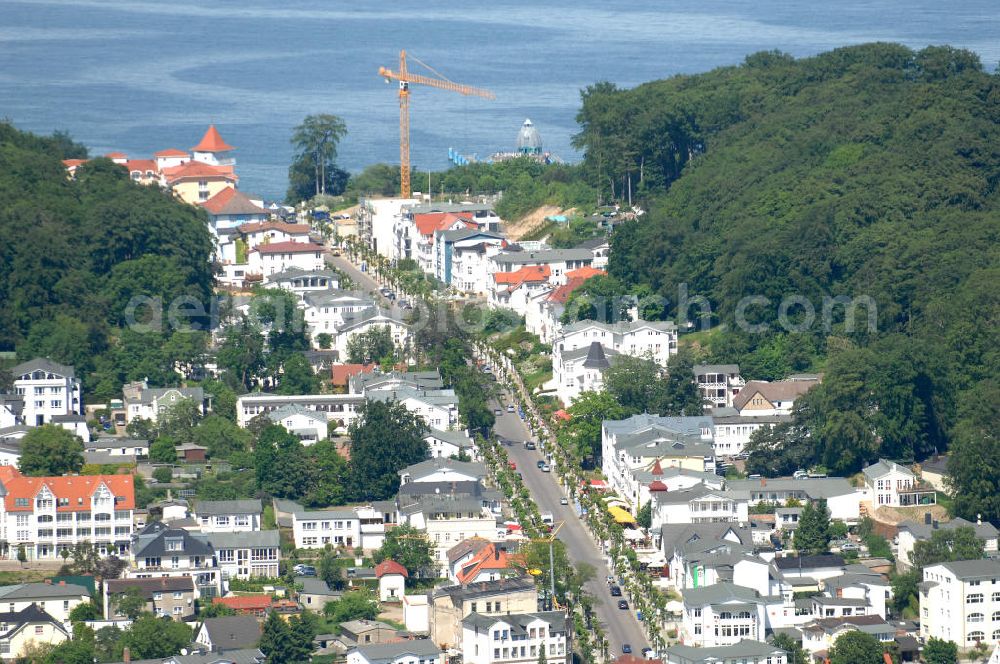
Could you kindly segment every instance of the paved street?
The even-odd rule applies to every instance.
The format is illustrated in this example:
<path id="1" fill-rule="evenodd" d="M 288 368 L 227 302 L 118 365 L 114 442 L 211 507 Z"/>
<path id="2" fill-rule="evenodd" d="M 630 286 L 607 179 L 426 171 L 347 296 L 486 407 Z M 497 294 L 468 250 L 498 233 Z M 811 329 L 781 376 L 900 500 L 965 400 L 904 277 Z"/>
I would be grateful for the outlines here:
<path id="1" fill-rule="evenodd" d="M 574 562 L 584 562 L 593 566 L 596 572 L 595 578 L 586 586 L 589 593 L 594 597 L 598 615 L 605 628 L 611 647 L 610 654 L 612 658 L 621 654 L 622 643 L 629 643 L 637 656 L 648 644 L 633 610 L 621 610 L 617 608 L 617 599 L 610 596 L 606 579 L 609 572 L 599 549 L 575 512 L 573 505 L 560 506 L 560 499 L 564 496 L 553 473 L 544 473 L 536 467 L 538 460 L 542 459 L 541 452 L 528 450 L 522 445 L 513 444 L 506 448 L 510 460 L 514 461 L 522 474 L 526 485 L 541 512 L 552 512 L 555 522 L 566 521 L 557 536 L 566 544 L 568 554 Z M 498 418 L 495 430 L 498 436 L 512 441 L 523 441 L 531 439 L 528 429 L 516 413 L 507 413 L 504 403 L 503 415 Z"/>
<path id="2" fill-rule="evenodd" d="M 617 608 L 617 599 L 610 596 L 605 578 L 609 571 L 598 547 L 576 514 L 572 505 L 559 505 L 563 494 L 553 474 L 540 472 L 536 464 L 542 458 L 540 451 L 527 450 L 521 445 L 512 445 L 507 448 L 508 455 L 522 473 L 525 483 L 541 512 L 552 512 L 555 522 L 566 521 L 558 536 L 566 545 L 568 553 L 573 561 L 589 563 L 595 570 L 595 579 L 586 585 L 588 592 L 594 597 L 599 619 L 604 626 L 610 642 L 612 659 L 621 653 L 622 644 L 629 643 L 637 656 L 648 644 L 633 610 L 621 610 Z M 497 419 L 496 434 L 508 440 L 521 441 L 532 439 L 528 430 L 516 413 L 506 413 L 506 402 L 502 406 L 503 414 Z M 360 290 L 368 291 L 377 290 L 378 284 L 369 274 L 363 273 L 345 258 L 332 256 L 327 259 L 332 266 L 348 275 Z"/>

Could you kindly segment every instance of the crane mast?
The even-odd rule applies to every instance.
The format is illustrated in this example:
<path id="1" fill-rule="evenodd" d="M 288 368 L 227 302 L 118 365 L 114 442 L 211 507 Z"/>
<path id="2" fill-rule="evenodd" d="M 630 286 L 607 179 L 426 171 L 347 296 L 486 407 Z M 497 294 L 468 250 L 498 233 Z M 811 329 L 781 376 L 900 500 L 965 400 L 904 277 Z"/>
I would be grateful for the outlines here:
<path id="1" fill-rule="evenodd" d="M 386 81 L 397 80 L 399 87 L 398 91 L 400 115 L 400 186 L 402 198 L 409 198 L 411 194 L 410 139 L 409 104 L 410 84 L 418 84 L 458 93 L 467 96 L 476 96 L 488 99 L 495 99 L 495 94 L 488 90 L 455 83 L 438 74 L 438 78 L 410 73 L 407 64 L 407 55 L 405 50 L 400 50 L 398 72 L 380 66 L 379 73 Z"/>

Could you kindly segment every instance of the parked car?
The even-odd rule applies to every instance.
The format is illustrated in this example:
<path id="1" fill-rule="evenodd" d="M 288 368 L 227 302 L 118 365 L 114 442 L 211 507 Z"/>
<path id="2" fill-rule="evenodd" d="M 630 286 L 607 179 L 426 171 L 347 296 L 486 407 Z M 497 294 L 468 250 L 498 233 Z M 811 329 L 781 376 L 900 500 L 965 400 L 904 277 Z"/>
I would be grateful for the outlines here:
<path id="1" fill-rule="evenodd" d="M 610 585 L 610 595 L 614 597 L 621 597 L 622 593 L 621 588 L 617 585 Z"/>
<path id="2" fill-rule="evenodd" d="M 625 642 L 622 646 L 622 653 L 624 654 L 628 654 L 632 653 L 632 648 L 630 644 Z"/>
<path id="3" fill-rule="evenodd" d="M 540 470 L 547 473 L 551 471 L 551 468 L 548 463 L 544 463 L 541 467 L 540 465 Z"/>
<path id="4" fill-rule="evenodd" d="M 293 568 L 294 573 L 298 576 L 314 577 L 317 574 L 316 569 L 314 566 L 299 564 Z"/>
<path id="5" fill-rule="evenodd" d="M 515 412 L 515 408 L 513 404 L 509 404 L 507 407 L 507 411 L 508 413 L 512 413 Z"/>
<path id="6" fill-rule="evenodd" d="M 543 460 L 539 460 L 536 462 L 536 466 L 540 469 L 545 465 L 545 461 Z"/>
<path id="7" fill-rule="evenodd" d="M 618 601 L 617 605 L 620 610 L 628 610 L 629 606 L 627 601 L 623 599 L 622 599 Z"/>
<path id="8" fill-rule="evenodd" d="M 535 450 L 536 448 L 536 444 L 532 441 L 527 441 L 523 444 L 525 445 L 525 449 L 530 450 Z"/>
<path id="9" fill-rule="evenodd" d="M 647 659 L 652 659 L 653 657 L 653 652 L 652 648 L 648 647 L 646 647 L 642 649 L 642 656 Z"/>
<path id="10" fill-rule="evenodd" d="M 501 409 L 498 408 L 493 411 L 495 416 L 502 416 L 503 413 Z"/>
<path id="11" fill-rule="evenodd" d="M 563 505 L 568 505 L 568 500 L 566 497 L 562 497 L 560 500 L 560 504 Z"/>

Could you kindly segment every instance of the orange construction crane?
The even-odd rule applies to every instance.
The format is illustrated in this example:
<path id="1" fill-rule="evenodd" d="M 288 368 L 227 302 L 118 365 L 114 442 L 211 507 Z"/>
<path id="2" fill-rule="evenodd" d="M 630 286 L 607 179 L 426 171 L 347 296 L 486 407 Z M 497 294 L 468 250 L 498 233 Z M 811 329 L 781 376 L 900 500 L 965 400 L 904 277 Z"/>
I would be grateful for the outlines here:
<path id="1" fill-rule="evenodd" d="M 476 96 L 488 99 L 495 99 L 495 94 L 491 91 L 452 82 L 430 67 L 414 57 L 410 57 L 435 74 L 437 78 L 409 73 L 407 65 L 406 50 L 400 50 L 399 72 L 394 71 L 380 66 L 379 73 L 388 83 L 391 78 L 399 82 L 400 134 L 401 186 L 401 197 L 409 198 L 411 194 L 410 175 L 409 112 L 409 84 L 419 84 L 459 93 L 468 96 Z"/>

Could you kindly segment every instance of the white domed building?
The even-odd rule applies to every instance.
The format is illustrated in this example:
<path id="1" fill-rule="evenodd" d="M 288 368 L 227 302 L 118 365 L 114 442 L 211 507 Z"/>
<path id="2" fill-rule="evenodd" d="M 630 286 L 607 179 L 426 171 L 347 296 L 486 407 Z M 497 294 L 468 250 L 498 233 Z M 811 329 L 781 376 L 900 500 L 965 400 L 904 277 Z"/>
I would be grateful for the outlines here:
<path id="1" fill-rule="evenodd" d="M 540 135 L 530 119 L 526 119 L 519 131 L 517 136 L 516 143 L 517 152 L 521 154 L 532 155 L 542 155 L 542 141 Z"/>

